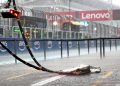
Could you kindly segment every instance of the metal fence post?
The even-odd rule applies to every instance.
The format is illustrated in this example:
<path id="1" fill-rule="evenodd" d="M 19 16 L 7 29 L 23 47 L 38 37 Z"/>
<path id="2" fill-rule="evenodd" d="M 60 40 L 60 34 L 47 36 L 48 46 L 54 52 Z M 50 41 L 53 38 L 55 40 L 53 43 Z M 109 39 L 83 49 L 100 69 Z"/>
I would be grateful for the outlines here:
<path id="1" fill-rule="evenodd" d="M 115 47 L 117 51 L 117 42 L 115 38 Z"/>
<path id="2" fill-rule="evenodd" d="M 62 44 L 63 46 L 62 41 L 61 39 L 61 46 L 60 44 L 61 48 L 61 60 L 63 57 L 63 48 Z"/>
<path id="3" fill-rule="evenodd" d="M 103 39 L 103 57 L 105 57 L 105 39 Z"/>
<path id="4" fill-rule="evenodd" d="M 44 49 L 44 59 L 46 62 L 46 41 L 44 39 L 43 44 L 44 48 L 43 46 Z"/>
<path id="5" fill-rule="evenodd" d="M 17 55 L 16 43 L 16 38 L 14 41 L 14 53 Z M 15 64 L 17 64 L 17 59 L 15 57 Z"/>
<path id="6" fill-rule="evenodd" d="M 89 53 L 89 49 L 90 47 L 89 40 L 87 41 L 88 47 L 88 55 Z"/>
<path id="7" fill-rule="evenodd" d="M 96 53 L 98 51 L 97 46 L 98 48 L 97 42 L 97 38 L 96 41 Z"/>
<path id="8" fill-rule="evenodd" d="M 100 57 L 102 60 L 102 39 L 100 37 Z"/>
<path id="9" fill-rule="evenodd" d="M 80 41 L 78 41 L 78 53 L 80 57 Z"/>
<path id="10" fill-rule="evenodd" d="M 111 50 L 111 38 L 109 41 L 110 47 L 110 52 Z"/>
<path id="11" fill-rule="evenodd" d="M 68 39 L 67 42 L 67 57 L 69 57 L 69 48 Z"/>

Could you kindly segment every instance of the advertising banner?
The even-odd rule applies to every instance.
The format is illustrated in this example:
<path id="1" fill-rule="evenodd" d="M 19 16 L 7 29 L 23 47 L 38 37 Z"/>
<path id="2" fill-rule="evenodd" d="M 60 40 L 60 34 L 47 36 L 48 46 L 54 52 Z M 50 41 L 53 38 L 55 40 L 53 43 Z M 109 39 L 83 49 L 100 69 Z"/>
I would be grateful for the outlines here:
<path id="1" fill-rule="evenodd" d="M 61 16 L 65 18 L 65 19 L 68 18 L 74 19 L 74 18 L 87 21 L 99 21 L 114 20 L 120 20 L 120 9 L 116 9 L 112 10 L 98 10 L 84 11 L 69 12 L 55 12 L 52 14 L 56 14 Z"/>
<path id="2" fill-rule="evenodd" d="M 95 10 L 91 11 L 80 11 L 80 20 L 84 20 L 93 21 L 99 21 L 108 20 L 112 20 L 112 11 L 110 10 Z"/>
<path id="3" fill-rule="evenodd" d="M 75 12 L 70 11 L 72 12 L 55 12 L 51 13 L 54 14 L 62 16 L 62 18 L 67 19 L 71 19 L 78 18 L 76 10 Z"/>

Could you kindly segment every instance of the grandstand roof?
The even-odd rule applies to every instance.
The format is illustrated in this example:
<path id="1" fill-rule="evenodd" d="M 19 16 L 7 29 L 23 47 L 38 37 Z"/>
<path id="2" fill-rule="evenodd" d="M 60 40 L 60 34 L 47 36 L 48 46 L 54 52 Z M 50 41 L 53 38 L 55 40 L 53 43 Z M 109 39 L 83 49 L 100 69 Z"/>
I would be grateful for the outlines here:
<path id="1" fill-rule="evenodd" d="M 84 9 L 80 6 L 82 5 L 83 6 L 88 6 L 89 8 L 104 9 L 110 9 L 112 6 L 112 9 L 116 9 L 120 8 L 120 7 L 116 6 L 115 5 L 111 6 L 111 3 L 107 2 L 109 3 L 106 3 L 100 0 L 28 0 L 30 1 L 23 4 L 21 5 L 26 6 L 26 4 L 29 8 L 30 6 L 33 7 L 40 7 L 45 5 L 45 6 L 49 5 L 47 6 L 61 5 L 68 6 L 69 5 L 69 1 L 71 1 L 70 5 L 71 3 L 71 7 L 75 7 L 76 5 L 80 5 L 78 8 L 78 9 L 82 9 L 80 8 Z"/>
<path id="2" fill-rule="evenodd" d="M 21 5 L 22 5 L 22 7 L 32 8 L 34 9 L 38 9 L 42 11 L 52 12 L 56 11 L 54 12 L 59 11 L 70 11 L 68 10 L 74 11 L 89 10 L 104 9 L 120 9 L 120 7 L 116 6 L 111 3 L 110 2 L 106 3 L 100 0 L 30 0 L 29 1 L 23 4 L 18 4 Z M 114 26 L 118 26 L 119 21 L 100 21 L 100 22 L 105 24 L 110 25 L 112 24 Z M 70 3 L 68 2 L 70 1 Z M 120 25 L 119 26 L 120 28 Z"/>

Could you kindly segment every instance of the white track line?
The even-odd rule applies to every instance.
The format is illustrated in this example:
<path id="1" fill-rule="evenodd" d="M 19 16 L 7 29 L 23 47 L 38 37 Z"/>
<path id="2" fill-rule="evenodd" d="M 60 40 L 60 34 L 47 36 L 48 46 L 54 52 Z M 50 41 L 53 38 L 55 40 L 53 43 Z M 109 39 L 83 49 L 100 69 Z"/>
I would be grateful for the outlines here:
<path id="1" fill-rule="evenodd" d="M 32 86 L 41 86 L 53 81 L 54 81 L 61 78 L 65 77 L 67 75 L 60 75 L 56 76 L 53 77 L 49 78 L 48 78 L 45 80 L 39 82 L 31 85 Z M 79 65 L 81 66 L 69 69 L 63 70 L 64 72 L 73 70 L 79 68 L 86 66 L 87 65 Z"/>
<path id="2" fill-rule="evenodd" d="M 52 77 L 45 80 L 31 85 L 32 86 L 41 86 L 53 81 L 54 81 L 61 78 L 65 76 L 66 75 L 57 75 L 59 76 Z"/>

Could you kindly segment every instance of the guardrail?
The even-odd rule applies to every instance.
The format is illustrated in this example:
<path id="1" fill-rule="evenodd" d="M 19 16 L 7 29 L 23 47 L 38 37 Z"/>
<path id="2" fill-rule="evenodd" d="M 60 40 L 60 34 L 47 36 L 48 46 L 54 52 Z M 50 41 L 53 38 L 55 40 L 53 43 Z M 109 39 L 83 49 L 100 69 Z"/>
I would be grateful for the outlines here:
<path id="1" fill-rule="evenodd" d="M 105 51 L 106 47 L 110 49 L 110 52 L 113 46 L 117 51 L 117 49 L 120 44 L 120 38 L 95 38 L 93 39 L 66 39 L 68 40 L 64 39 L 35 39 L 29 40 L 29 45 L 32 50 L 34 53 L 34 54 L 38 55 L 39 59 L 41 56 L 41 55 L 39 56 L 38 54 L 42 54 L 43 59 L 41 60 L 47 60 L 47 53 L 51 52 L 52 51 L 53 53 L 48 55 L 53 56 L 55 55 L 51 55 L 56 53 L 56 56 L 61 58 L 61 59 L 65 57 L 69 58 L 71 53 L 70 51 L 72 50 L 76 50 L 71 52 L 74 53 L 76 53 L 76 56 L 80 56 L 81 55 L 81 51 L 82 49 L 86 49 L 88 54 L 90 53 L 90 49 L 93 48 L 94 48 L 95 52 L 97 53 L 99 50 L 100 56 L 101 59 L 105 57 L 106 49 Z M 25 47 L 25 45 L 22 39 L 10 38 L 1 38 L 0 41 L 6 46 L 13 52 L 18 55 L 24 55 L 28 52 L 27 51 Z M 8 54 L 6 50 L 1 47 L 0 48 L 0 53 L 1 57 L 3 56 L 7 56 Z M 57 55 L 56 51 L 57 52 L 58 50 L 59 54 Z M 66 53 L 66 55 L 64 55 L 64 50 Z M 17 60 L 15 60 L 15 63 L 17 63 Z"/>

